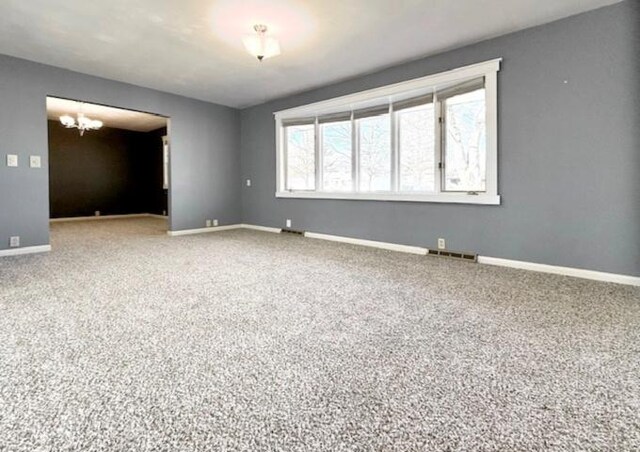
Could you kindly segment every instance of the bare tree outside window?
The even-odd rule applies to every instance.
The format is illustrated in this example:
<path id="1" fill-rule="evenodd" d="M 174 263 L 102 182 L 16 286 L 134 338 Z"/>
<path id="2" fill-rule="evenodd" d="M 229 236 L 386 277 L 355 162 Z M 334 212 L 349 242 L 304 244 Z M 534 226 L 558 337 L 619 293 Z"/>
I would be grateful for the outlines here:
<path id="1" fill-rule="evenodd" d="M 315 148 L 314 127 L 313 123 L 308 125 L 299 125 L 286 127 L 287 153 L 287 188 L 290 190 L 313 190 L 315 187 Z"/>
<path id="2" fill-rule="evenodd" d="M 352 131 L 351 120 L 321 124 L 322 146 L 323 189 L 327 191 L 349 191 L 353 190 L 352 176 Z"/>
<path id="3" fill-rule="evenodd" d="M 444 183 L 446 191 L 473 191 L 482 192 L 486 190 L 486 133 L 485 90 L 482 89 L 452 97 L 445 101 L 445 114 L 446 136 L 444 155 L 445 159 L 445 174 Z"/>
<path id="4" fill-rule="evenodd" d="M 379 191 L 389 191 L 391 188 L 391 142 L 390 119 L 389 114 L 382 115 L 358 119 L 359 143 L 360 191 L 364 192 Z"/>
<path id="5" fill-rule="evenodd" d="M 398 111 L 397 116 L 398 127 L 399 175 L 399 190 L 405 192 L 433 192 L 435 188 L 435 164 L 434 157 L 435 153 L 434 112 L 434 105 L 429 104 Z"/>

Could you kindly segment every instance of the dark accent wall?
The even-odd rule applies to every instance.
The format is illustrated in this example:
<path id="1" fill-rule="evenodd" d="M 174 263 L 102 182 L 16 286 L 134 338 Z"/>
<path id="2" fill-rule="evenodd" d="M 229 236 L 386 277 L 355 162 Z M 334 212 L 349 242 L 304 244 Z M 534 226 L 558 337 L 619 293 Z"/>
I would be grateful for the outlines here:
<path id="1" fill-rule="evenodd" d="M 100 130 L 87 132 L 81 137 L 76 129 L 67 129 L 56 121 L 48 121 L 49 145 L 49 172 L 50 214 L 52 218 L 91 216 L 97 211 L 104 215 L 143 213 L 153 213 L 162 214 L 163 210 L 167 210 L 165 193 L 162 184 L 162 137 L 166 132 L 166 128 L 147 133 L 104 127 Z"/>
<path id="2" fill-rule="evenodd" d="M 640 276 L 640 28 L 640 2 L 629 1 L 380 71 L 241 111 L 241 178 L 253 180 L 251 186 L 242 188 L 243 223 L 282 227 L 289 217 L 295 228 L 323 233 L 435 248 L 438 236 L 446 238 L 450 249 L 476 251 L 481 255 Z M 504 58 L 499 78 L 499 191 L 503 204 L 494 206 L 369 201 L 276 199 L 276 161 L 274 112 L 500 57 Z"/>

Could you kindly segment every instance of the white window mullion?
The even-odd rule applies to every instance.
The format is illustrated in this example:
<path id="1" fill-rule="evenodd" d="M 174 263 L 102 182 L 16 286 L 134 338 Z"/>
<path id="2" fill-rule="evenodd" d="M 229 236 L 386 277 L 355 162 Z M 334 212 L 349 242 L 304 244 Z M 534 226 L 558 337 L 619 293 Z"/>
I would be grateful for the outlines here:
<path id="1" fill-rule="evenodd" d="M 352 174 L 353 192 L 359 192 L 359 180 L 360 176 L 359 165 L 359 131 L 358 124 L 354 117 L 353 112 L 351 121 L 352 127 Z"/>
<path id="2" fill-rule="evenodd" d="M 315 191 L 323 191 L 323 170 L 322 151 L 321 153 L 322 145 L 322 137 L 320 131 L 320 127 L 319 122 L 317 116 L 314 125 L 314 134 L 315 156 L 315 179 L 316 177 Z"/>
<path id="3" fill-rule="evenodd" d="M 277 168 L 281 171 L 280 181 L 279 179 L 280 186 L 286 191 L 289 191 L 288 180 L 288 146 L 287 127 L 281 127 L 282 135 L 279 139 L 283 150 L 281 158 Z"/>
<path id="4" fill-rule="evenodd" d="M 438 194 L 443 191 L 444 171 L 443 138 L 443 130 L 444 120 L 442 103 L 437 98 L 437 93 L 434 96 L 434 103 L 435 113 L 434 117 L 435 137 L 435 143 L 434 150 L 435 154 L 434 158 L 435 166 L 435 193 Z"/>
<path id="5" fill-rule="evenodd" d="M 399 151 L 398 122 L 395 114 L 393 110 L 392 104 L 390 104 L 389 113 L 391 124 L 391 192 L 398 192 L 399 188 Z"/>

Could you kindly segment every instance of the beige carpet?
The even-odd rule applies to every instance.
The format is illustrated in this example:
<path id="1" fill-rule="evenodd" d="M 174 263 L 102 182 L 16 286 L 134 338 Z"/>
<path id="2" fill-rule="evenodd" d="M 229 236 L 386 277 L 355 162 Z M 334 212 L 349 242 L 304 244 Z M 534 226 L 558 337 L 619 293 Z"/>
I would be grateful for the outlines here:
<path id="1" fill-rule="evenodd" d="M 640 449 L 640 289 L 631 287 L 376 250 L 285 235 L 246 231 L 231 231 L 172 238 L 165 235 L 163 221 L 152 218 L 53 224 L 51 254 L 0 259 L 0 451 L 534 451 L 628 451 Z"/>

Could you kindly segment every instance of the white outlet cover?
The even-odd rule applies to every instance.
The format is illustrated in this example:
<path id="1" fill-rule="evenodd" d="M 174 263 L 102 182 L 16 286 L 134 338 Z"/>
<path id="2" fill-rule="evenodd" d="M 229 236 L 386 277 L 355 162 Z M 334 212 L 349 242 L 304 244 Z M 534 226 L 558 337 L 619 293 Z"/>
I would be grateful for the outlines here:
<path id="1" fill-rule="evenodd" d="M 10 154 L 8 154 L 7 157 L 7 166 L 10 167 L 18 167 L 18 155 Z"/>
<path id="2" fill-rule="evenodd" d="M 20 245 L 20 237 L 18 236 L 13 236 L 11 237 L 10 238 L 10 247 L 19 247 Z"/>
<path id="3" fill-rule="evenodd" d="M 286 227 L 290 227 L 292 226 L 292 222 L 291 219 L 286 219 Z"/>
<path id="4" fill-rule="evenodd" d="M 438 249 L 446 249 L 446 242 L 444 238 L 439 238 L 438 241 Z"/>
<path id="5" fill-rule="evenodd" d="M 246 186 L 249 187 L 251 186 L 251 179 L 247 179 L 246 182 Z"/>
<path id="6" fill-rule="evenodd" d="M 41 157 L 37 155 L 31 155 L 30 158 L 30 167 L 33 168 L 41 168 Z"/>
<path id="7" fill-rule="evenodd" d="M 206 227 L 211 227 L 212 225 L 212 221 L 209 219 L 208 219 L 205 221 Z"/>
<path id="8" fill-rule="evenodd" d="M 215 219 L 213 221 L 213 226 L 218 226 L 218 221 L 219 220 Z"/>

